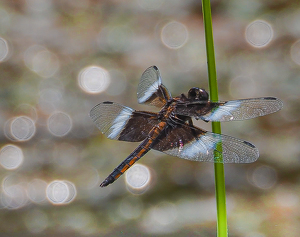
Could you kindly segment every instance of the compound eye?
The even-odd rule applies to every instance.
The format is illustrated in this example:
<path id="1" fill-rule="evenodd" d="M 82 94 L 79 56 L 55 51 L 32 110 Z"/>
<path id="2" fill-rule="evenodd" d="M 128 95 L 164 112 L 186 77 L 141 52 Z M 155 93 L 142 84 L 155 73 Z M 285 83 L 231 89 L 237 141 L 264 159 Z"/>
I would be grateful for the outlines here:
<path id="1" fill-rule="evenodd" d="M 207 92 L 203 89 L 199 89 L 199 98 L 200 96 L 199 100 L 208 100 L 209 96 Z"/>
<path id="2" fill-rule="evenodd" d="M 195 88 L 191 88 L 188 93 L 188 98 L 192 100 L 199 100 L 204 101 L 208 100 L 209 96 L 207 92 L 203 89 L 194 87 Z"/>
<path id="3" fill-rule="evenodd" d="M 198 93 L 196 92 L 200 89 L 198 88 L 191 88 L 188 93 L 188 98 L 191 99 L 195 99 L 196 98 Z"/>

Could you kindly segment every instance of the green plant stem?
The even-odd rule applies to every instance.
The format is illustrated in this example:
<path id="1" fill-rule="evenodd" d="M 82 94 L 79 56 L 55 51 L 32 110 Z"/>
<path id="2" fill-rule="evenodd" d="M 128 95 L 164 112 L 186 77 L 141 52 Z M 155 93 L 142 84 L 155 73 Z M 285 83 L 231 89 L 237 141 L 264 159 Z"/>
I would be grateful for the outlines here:
<path id="1" fill-rule="evenodd" d="M 205 32 L 206 46 L 208 69 L 208 74 L 210 93 L 211 101 L 218 101 L 218 92 L 216 71 L 214 51 L 212 20 L 211 13 L 210 0 L 202 0 L 202 5 L 203 17 Z M 217 237 L 228 237 L 227 225 L 226 202 L 225 184 L 224 167 L 224 163 L 214 163 L 215 179 L 216 198 L 217 210 Z M 212 132 L 221 134 L 221 127 L 220 122 L 212 122 Z"/>

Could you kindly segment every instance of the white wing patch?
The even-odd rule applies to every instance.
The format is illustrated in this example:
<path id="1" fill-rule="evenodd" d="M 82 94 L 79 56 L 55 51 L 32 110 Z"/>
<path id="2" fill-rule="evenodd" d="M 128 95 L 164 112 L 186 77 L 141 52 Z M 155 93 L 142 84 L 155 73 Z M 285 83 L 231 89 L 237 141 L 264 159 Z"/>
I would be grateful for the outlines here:
<path id="1" fill-rule="evenodd" d="M 198 138 L 198 139 L 179 147 L 179 148 L 172 149 L 164 152 L 171 155 L 190 160 L 199 161 L 210 161 L 210 157 L 212 157 L 216 145 L 215 140 L 212 140 L 211 137 L 202 136 Z"/>
<path id="2" fill-rule="evenodd" d="M 96 125 L 102 133 L 106 136 L 111 139 L 118 139 L 124 127 L 128 121 L 135 110 L 132 109 L 128 107 L 116 103 L 110 102 L 104 102 L 95 106 L 90 112 L 90 116 L 95 123 Z"/>
<path id="3" fill-rule="evenodd" d="M 184 157 L 186 157 L 193 160 L 196 160 L 196 157 L 199 157 L 199 153 L 202 154 L 207 155 L 214 150 L 215 144 L 215 143 L 208 139 L 204 136 L 203 136 L 199 138 L 199 139 L 187 144 L 186 145 L 183 150 L 182 150 L 180 155 Z"/>
<path id="4" fill-rule="evenodd" d="M 133 109 L 127 107 L 123 109 L 115 119 L 112 124 L 113 124 L 110 128 L 109 132 L 108 133 L 107 137 L 111 139 L 117 139 L 125 126 L 130 117 L 134 111 Z"/>
<path id="5" fill-rule="evenodd" d="M 138 102 L 140 103 L 144 103 L 146 101 L 157 91 L 159 86 L 162 83 L 160 82 L 162 81 L 158 80 L 156 81 L 150 86 L 149 86 L 142 96 L 138 98 Z"/>
<path id="6" fill-rule="evenodd" d="M 233 114 L 231 113 L 233 112 L 239 108 L 241 103 L 240 101 L 229 101 L 223 106 L 221 106 L 214 110 L 210 115 L 206 116 L 204 116 L 204 118 L 210 121 L 220 121 L 224 120 L 221 118 L 225 117 L 229 117 L 229 120 L 233 120 L 234 118 Z"/>
<path id="7" fill-rule="evenodd" d="M 255 161 L 258 159 L 259 155 L 258 149 L 250 143 L 236 138 L 224 135 L 207 132 L 204 134 L 199 136 L 193 140 L 186 143 L 181 148 L 179 142 L 179 147 L 175 147 L 168 150 L 161 149 L 157 149 L 167 154 L 181 158 L 196 161 L 212 162 L 231 163 L 250 163 Z M 217 145 L 220 144 L 220 146 Z"/>

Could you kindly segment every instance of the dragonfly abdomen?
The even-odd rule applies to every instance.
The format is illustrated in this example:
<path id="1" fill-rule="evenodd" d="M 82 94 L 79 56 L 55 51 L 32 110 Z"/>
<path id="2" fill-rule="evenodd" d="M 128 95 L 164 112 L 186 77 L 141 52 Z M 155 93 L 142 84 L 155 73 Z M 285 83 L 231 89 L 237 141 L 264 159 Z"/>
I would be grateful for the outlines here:
<path id="1" fill-rule="evenodd" d="M 113 171 L 100 185 L 100 187 L 104 187 L 112 183 L 116 180 L 128 169 L 137 161 L 147 153 L 150 149 L 153 142 L 159 135 L 162 130 L 166 125 L 166 123 L 165 122 L 161 122 L 151 130 L 148 136 L 131 154 L 116 168 Z"/>

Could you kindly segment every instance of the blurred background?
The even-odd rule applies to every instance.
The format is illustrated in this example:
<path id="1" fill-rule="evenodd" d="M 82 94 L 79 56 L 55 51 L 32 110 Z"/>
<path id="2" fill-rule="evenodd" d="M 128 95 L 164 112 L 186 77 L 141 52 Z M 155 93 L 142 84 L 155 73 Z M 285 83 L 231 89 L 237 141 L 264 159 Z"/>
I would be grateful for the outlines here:
<path id="1" fill-rule="evenodd" d="M 126 1 L 76 0 L 2 0 L 0 4 L 0 122 L 1 126 L 0 169 L 1 187 L 0 196 L 0 236 L 216 236 L 216 213 L 213 164 L 192 162 L 151 151 L 115 183 L 105 188 L 98 188 L 101 181 L 134 150 L 138 143 L 112 141 L 104 137 L 92 122 L 88 115 L 91 108 L 102 101 L 110 100 L 141 110 L 155 111 L 154 107 L 137 104 L 136 90 L 141 75 L 146 68 L 152 65 L 159 66 L 163 81 L 174 97 L 194 87 L 208 88 L 201 0 L 130 0 Z M 298 1 L 266 0 L 213 0 L 212 9 L 217 69 L 220 100 L 227 100 L 266 96 L 274 96 L 283 100 L 284 108 L 277 113 L 256 119 L 222 124 L 222 132 L 250 142 L 256 145 L 260 151 L 260 160 L 251 164 L 235 164 L 225 165 L 229 237 L 299 236 L 300 230 L 300 123 L 300 7 Z M 196 125 L 211 131 L 211 124 L 197 121 Z"/>

